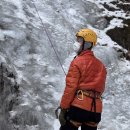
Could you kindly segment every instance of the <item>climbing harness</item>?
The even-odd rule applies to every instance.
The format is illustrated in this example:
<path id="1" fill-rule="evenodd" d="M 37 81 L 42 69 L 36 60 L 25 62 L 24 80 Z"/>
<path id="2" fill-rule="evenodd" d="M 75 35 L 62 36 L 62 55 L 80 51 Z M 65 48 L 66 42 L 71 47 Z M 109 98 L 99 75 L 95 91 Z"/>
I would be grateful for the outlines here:
<path id="1" fill-rule="evenodd" d="M 102 99 L 101 97 L 101 93 L 97 92 L 98 91 L 88 90 L 78 90 L 76 93 L 77 97 L 79 100 L 83 100 L 83 96 L 86 96 L 91 98 Z"/>
<path id="2" fill-rule="evenodd" d="M 76 96 L 78 100 L 83 100 L 84 99 L 84 95 L 85 96 L 92 98 L 91 108 L 91 112 L 94 106 L 94 112 L 96 115 L 96 99 L 101 99 L 101 93 L 97 92 L 98 91 L 88 90 L 79 90 L 76 92 Z M 97 127 L 98 123 L 94 122 L 89 122 L 91 121 L 81 123 L 73 120 L 70 120 L 70 123 L 76 127 L 78 127 L 82 125 L 83 124 L 88 125 L 86 126 Z M 95 117 L 96 119 L 96 116 Z"/>
<path id="3" fill-rule="evenodd" d="M 84 124 L 88 126 L 95 127 L 97 127 L 98 123 L 94 122 L 85 122 Z"/>
<path id="4" fill-rule="evenodd" d="M 96 99 L 101 99 L 101 93 L 97 92 L 98 91 L 86 90 L 78 90 L 76 94 L 76 96 L 78 99 L 79 100 L 83 100 L 84 99 L 84 95 L 85 96 L 92 98 L 91 110 L 91 112 L 94 106 L 94 113 L 96 113 Z M 96 127 L 98 124 L 99 123 L 91 122 L 84 122 L 84 124 L 92 127 Z M 76 121 L 70 120 L 70 123 L 74 125 L 76 127 L 78 127 L 82 125 L 82 123 Z M 60 105 L 55 111 L 56 119 L 60 118 L 59 117 L 59 110 L 61 109 Z"/>
<path id="5" fill-rule="evenodd" d="M 101 97 L 101 93 L 98 92 L 94 90 L 78 90 L 77 93 L 77 97 L 79 100 L 83 100 L 83 97 L 86 96 L 92 98 L 91 108 L 91 112 L 94 106 L 94 111 L 96 114 L 96 99 L 103 99 Z"/>
<path id="6" fill-rule="evenodd" d="M 45 32 L 48 38 L 49 42 L 51 45 L 53 49 L 59 63 L 66 77 L 66 73 L 63 67 L 59 57 L 57 51 L 54 46 L 52 41 L 51 40 L 50 36 L 48 32 L 48 31 L 44 25 L 44 24 L 41 17 L 40 16 L 39 12 L 35 4 L 34 0 L 32 0 L 32 2 L 36 11 L 40 21 L 41 21 L 41 22 L 43 29 Z"/>
<path id="7" fill-rule="evenodd" d="M 76 121 L 70 120 L 70 123 L 74 125 L 76 127 L 78 127 L 82 125 L 82 123 Z"/>

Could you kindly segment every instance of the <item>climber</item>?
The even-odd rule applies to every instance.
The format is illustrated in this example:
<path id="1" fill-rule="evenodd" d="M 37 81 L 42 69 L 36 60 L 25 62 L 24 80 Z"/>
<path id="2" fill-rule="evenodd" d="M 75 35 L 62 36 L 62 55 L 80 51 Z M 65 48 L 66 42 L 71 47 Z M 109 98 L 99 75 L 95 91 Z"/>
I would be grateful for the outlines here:
<path id="1" fill-rule="evenodd" d="M 73 60 L 70 65 L 70 67 L 68 73 L 66 77 L 66 85 L 63 96 L 62 97 L 60 105 L 61 110 L 59 116 L 59 120 L 61 125 L 60 130 L 77 130 L 81 125 L 81 130 L 97 130 L 97 126 L 101 119 L 102 105 L 102 101 L 101 96 L 104 91 L 105 87 L 106 73 L 106 69 L 102 62 L 93 55 L 92 49 L 96 44 L 97 40 L 97 36 L 95 32 L 93 30 L 89 29 L 81 29 L 76 35 L 77 40 L 74 44 L 74 49 L 77 53 L 77 55 Z"/>

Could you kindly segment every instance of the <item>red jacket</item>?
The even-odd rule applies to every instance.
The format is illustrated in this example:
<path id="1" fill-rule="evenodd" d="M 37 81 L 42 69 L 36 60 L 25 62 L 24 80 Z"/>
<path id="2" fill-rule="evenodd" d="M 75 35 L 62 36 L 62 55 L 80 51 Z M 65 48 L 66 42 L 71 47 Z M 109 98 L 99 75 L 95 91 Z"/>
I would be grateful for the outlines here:
<path id="1" fill-rule="evenodd" d="M 80 89 L 90 90 L 94 90 L 99 92 L 102 93 L 104 92 L 106 76 L 106 69 L 102 62 L 94 56 L 93 52 L 89 50 L 85 50 L 87 51 L 80 52 L 82 53 L 79 55 L 71 62 L 70 67 L 68 73 L 66 77 L 66 85 L 63 96 L 62 95 L 61 105 L 60 103 L 61 108 L 66 109 L 70 107 L 71 105 L 86 110 L 90 111 L 91 109 L 92 98 L 84 96 L 83 99 L 84 100 L 79 100 L 76 96 L 76 91 Z M 96 99 L 96 112 L 102 112 L 102 103 L 101 99 Z"/>

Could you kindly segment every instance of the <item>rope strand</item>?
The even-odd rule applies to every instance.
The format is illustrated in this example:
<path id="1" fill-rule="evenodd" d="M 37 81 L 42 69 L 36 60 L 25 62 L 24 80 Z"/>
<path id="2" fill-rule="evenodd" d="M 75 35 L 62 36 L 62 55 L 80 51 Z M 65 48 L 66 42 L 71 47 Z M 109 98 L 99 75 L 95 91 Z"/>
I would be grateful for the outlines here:
<path id="1" fill-rule="evenodd" d="M 44 25 L 44 24 L 41 17 L 40 16 L 40 15 L 36 6 L 33 0 L 32 1 L 32 2 L 36 11 L 38 16 L 40 20 L 44 30 L 46 34 L 51 45 L 54 51 L 58 61 L 59 61 L 59 63 L 66 77 L 66 73 L 63 67 L 57 52 L 52 42 L 48 32 Z"/>

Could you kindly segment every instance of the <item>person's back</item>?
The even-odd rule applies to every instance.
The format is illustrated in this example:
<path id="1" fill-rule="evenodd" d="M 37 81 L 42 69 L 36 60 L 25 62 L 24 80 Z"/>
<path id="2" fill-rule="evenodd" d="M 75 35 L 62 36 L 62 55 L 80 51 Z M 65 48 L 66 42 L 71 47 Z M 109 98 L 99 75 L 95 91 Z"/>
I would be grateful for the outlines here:
<path id="1" fill-rule="evenodd" d="M 101 121 L 102 103 L 101 96 L 104 91 L 105 85 L 106 75 L 106 71 L 105 67 L 101 61 L 96 58 L 91 50 L 94 44 L 96 44 L 96 35 L 92 30 L 88 29 L 83 29 L 77 33 L 77 39 L 80 45 L 76 45 L 78 53 L 77 57 L 72 61 L 67 75 L 66 78 L 66 87 L 63 95 L 62 98 L 60 106 L 61 106 L 62 110 L 60 114 L 60 120 L 61 126 L 60 130 L 67 130 L 65 129 L 73 130 L 77 130 L 80 125 L 82 130 L 97 130 L 97 124 Z"/>
<path id="2" fill-rule="evenodd" d="M 92 51 L 90 50 L 86 50 L 82 52 L 81 53 L 81 54 L 77 56 L 77 59 L 76 57 L 75 61 L 80 70 L 81 73 L 82 71 L 78 87 L 80 87 L 82 89 L 95 89 L 97 91 L 102 93 L 104 90 L 105 85 L 103 84 L 105 84 L 105 80 L 104 76 L 106 76 L 106 71 L 105 67 L 101 61 L 95 57 Z"/>

